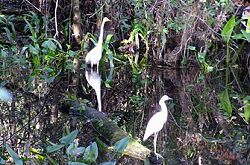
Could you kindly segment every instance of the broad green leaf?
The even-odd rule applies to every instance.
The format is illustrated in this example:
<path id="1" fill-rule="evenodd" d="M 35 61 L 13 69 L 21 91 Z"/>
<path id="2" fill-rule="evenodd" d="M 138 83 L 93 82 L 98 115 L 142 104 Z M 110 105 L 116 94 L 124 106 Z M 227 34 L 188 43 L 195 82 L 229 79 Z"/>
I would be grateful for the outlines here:
<path id="1" fill-rule="evenodd" d="M 87 164 L 80 162 L 74 162 L 70 161 L 69 160 L 68 165 L 87 165 Z"/>
<path id="2" fill-rule="evenodd" d="M 0 156 L 0 164 L 5 164 L 6 163 L 4 159 Z"/>
<path id="3" fill-rule="evenodd" d="M 240 34 L 236 34 L 233 36 L 231 37 L 236 40 L 242 39 L 245 39 L 244 35 L 241 33 Z"/>
<path id="4" fill-rule="evenodd" d="M 60 150 L 63 146 L 64 148 L 64 145 L 58 144 L 60 145 L 56 144 L 55 145 L 49 146 L 46 147 L 47 152 L 50 153 Z"/>
<path id="5" fill-rule="evenodd" d="M 8 56 L 8 52 L 3 49 L 1 49 L 1 56 L 5 58 Z"/>
<path id="6" fill-rule="evenodd" d="M 196 47 L 194 46 L 189 45 L 188 48 L 190 50 L 195 51 L 196 49 Z"/>
<path id="7" fill-rule="evenodd" d="M 110 60 L 110 68 L 113 68 L 114 66 L 114 61 L 113 63 L 114 59 L 113 52 L 109 50 L 110 51 L 107 51 L 109 62 Z"/>
<path id="8" fill-rule="evenodd" d="M 44 155 L 38 151 L 38 150 L 34 148 L 30 148 L 30 152 L 38 157 L 36 158 L 43 161 L 44 159 Z"/>
<path id="9" fill-rule="evenodd" d="M 68 53 L 70 57 L 76 57 L 77 56 L 77 52 L 75 51 L 70 50 Z"/>
<path id="10" fill-rule="evenodd" d="M 60 164 L 55 161 L 57 160 L 55 160 L 48 155 L 46 153 L 46 156 L 48 159 L 52 164 L 53 165 L 58 165 Z"/>
<path id="11" fill-rule="evenodd" d="M 84 153 L 85 149 L 85 147 L 76 147 L 78 148 L 71 149 L 69 152 L 70 155 L 73 156 L 78 156 Z"/>
<path id="12" fill-rule="evenodd" d="M 52 42 L 56 43 L 57 47 L 61 50 L 62 50 L 62 46 L 59 41 L 53 38 L 49 38 L 49 40 L 54 41 Z"/>
<path id="13" fill-rule="evenodd" d="M 206 68 L 206 72 L 208 73 L 213 71 L 214 67 L 207 65 Z"/>
<path id="14" fill-rule="evenodd" d="M 235 18 L 233 15 L 228 22 L 226 24 L 223 29 L 221 35 L 222 33 L 222 37 L 224 41 L 228 43 L 230 40 L 230 38 L 232 34 L 234 27 L 236 23 Z"/>
<path id="15" fill-rule="evenodd" d="M 14 161 L 16 165 L 23 165 L 23 161 L 21 159 L 14 150 L 13 151 L 7 143 L 6 146 L 7 151 L 10 155 Z"/>
<path id="16" fill-rule="evenodd" d="M 100 163 L 100 165 L 115 165 L 116 163 L 116 161 L 114 160 L 112 161 Z"/>
<path id="17" fill-rule="evenodd" d="M 112 34 L 108 34 L 105 40 L 105 43 L 109 44 L 107 43 L 112 43 L 116 40 L 114 40 L 114 35 Z"/>
<path id="18" fill-rule="evenodd" d="M 198 61 L 201 63 L 205 63 L 205 55 L 207 54 L 203 53 L 198 53 Z"/>
<path id="19" fill-rule="evenodd" d="M 82 154 L 83 152 L 84 154 L 85 148 L 83 147 L 78 147 L 78 142 L 79 141 L 75 140 L 71 143 L 70 144 L 67 148 L 66 151 L 67 155 L 76 156 L 78 156 Z"/>
<path id="20" fill-rule="evenodd" d="M 116 142 L 114 148 L 115 146 L 116 151 L 120 153 L 124 153 L 123 152 L 126 148 L 129 142 L 129 137 L 128 136 Z"/>
<path id="21" fill-rule="evenodd" d="M 51 49 L 49 50 L 55 51 L 57 47 L 54 43 L 54 42 L 50 40 L 46 40 L 48 41 L 44 41 L 42 44 L 42 48 L 43 47 L 47 49 Z"/>
<path id="22" fill-rule="evenodd" d="M 219 103 L 222 109 L 226 112 L 229 117 L 231 117 L 232 113 L 232 108 L 231 103 L 229 97 L 228 90 L 226 89 L 220 93 L 219 96 Z"/>
<path id="23" fill-rule="evenodd" d="M 249 103 L 245 105 L 244 106 L 244 114 L 243 115 L 246 121 L 248 122 L 250 118 L 250 103 Z"/>
<path id="24" fill-rule="evenodd" d="M 84 153 L 84 159 L 88 162 L 92 162 L 96 161 L 96 160 L 98 156 L 98 150 L 97 143 L 95 142 L 93 143 L 87 147 Z"/>
<path id="25" fill-rule="evenodd" d="M 39 48 L 37 48 L 32 45 L 28 45 L 29 51 L 30 53 L 34 55 L 38 55 L 40 50 L 37 49 Z"/>
<path id="26" fill-rule="evenodd" d="M 246 41 L 247 40 L 250 44 L 250 33 L 248 33 L 244 30 L 241 30 L 242 33 Z"/>
<path id="27" fill-rule="evenodd" d="M 3 27 L 3 28 L 5 31 L 8 39 L 11 45 L 12 43 L 13 45 L 14 41 L 12 37 L 12 33 L 10 31 L 7 27 Z"/>
<path id="28" fill-rule="evenodd" d="M 243 116 L 247 123 L 249 121 L 250 117 L 250 96 L 248 96 L 244 98 L 243 101 L 244 107 L 244 111 Z"/>
<path id="29" fill-rule="evenodd" d="M 73 142 L 76 137 L 78 133 L 78 130 L 75 130 L 73 131 L 67 135 L 63 137 L 59 140 L 60 142 L 61 143 L 67 145 Z"/>
<path id="30" fill-rule="evenodd" d="M 250 33 L 250 19 L 249 17 L 247 21 L 246 32 L 249 33 Z"/>
<path id="31" fill-rule="evenodd" d="M 15 40 L 16 36 L 16 32 L 14 24 L 11 22 L 9 22 L 10 26 L 11 26 L 12 34 L 12 38 L 14 38 Z"/>
<path id="32" fill-rule="evenodd" d="M 112 84 L 112 81 L 108 80 L 107 79 L 104 83 L 106 88 L 111 88 L 113 87 L 109 84 Z"/>
<path id="33" fill-rule="evenodd" d="M 32 36 L 32 38 L 35 38 L 36 40 L 37 36 L 36 33 L 29 21 L 28 21 L 26 17 L 24 19 L 26 23 L 25 28 L 24 26 L 24 31 L 27 32 L 29 30 L 31 32 Z"/>
<path id="34" fill-rule="evenodd" d="M 41 63 L 40 60 L 39 56 L 34 56 L 32 59 L 33 65 L 34 63 L 35 68 L 39 68 Z"/>

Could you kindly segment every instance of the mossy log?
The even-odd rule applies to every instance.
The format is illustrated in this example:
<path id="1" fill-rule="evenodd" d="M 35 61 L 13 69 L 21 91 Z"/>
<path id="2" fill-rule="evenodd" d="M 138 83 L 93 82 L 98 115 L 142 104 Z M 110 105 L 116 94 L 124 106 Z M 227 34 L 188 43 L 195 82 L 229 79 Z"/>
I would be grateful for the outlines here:
<path id="1" fill-rule="evenodd" d="M 97 111 L 98 110 L 88 107 L 84 106 L 80 106 L 79 102 L 73 101 L 65 101 L 62 105 L 60 109 L 62 111 L 75 116 L 80 116 L 85 118 L 88 120 L 90 120 L 93 125 L 100 135 L 102 136 L 108 141 L 109 145 L 113 146 L 116 142 L 128 136 L 128 133 L 123 130 L 117 126 L 117 124 L 110 119 L 109 119 L 105 113 Z M 151 150 L 144 146 L 134 139 L 130 138 L 129 142 L 123 154 L 140 160 L 144 160 L 149 157 L 150 161 L 154 159 L 155 155 L 151 154 Z"/>

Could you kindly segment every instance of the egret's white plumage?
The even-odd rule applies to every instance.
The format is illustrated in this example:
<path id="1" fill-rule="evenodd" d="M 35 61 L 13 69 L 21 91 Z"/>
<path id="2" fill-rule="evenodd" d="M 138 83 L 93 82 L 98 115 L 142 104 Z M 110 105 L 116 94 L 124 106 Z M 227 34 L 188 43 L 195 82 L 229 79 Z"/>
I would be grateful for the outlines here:
<path id="1" fill-rule="evenodd" d="M 97 65 L 97 69 L 98 68 L 99 62 L 102 56 L 102 51 L 103 35 L 103 31 L 105 22 L 110 21 L 107 17 L 104 17 L 104 18 L 101 25 L 100 34 L 97 45 L 89 52 L 88 53 L 85 59 L 86 64 L 91 64 L 91 68 L 94 66 L 92 65 Z"/>
<path id="2" fill-rule="evenodd" d="M 150 135 L 154 134 L 154 151 L 156 155 L 156 144 L 158 132 L 162 129 L 164 125 L 167 120 L 168 114 L 167 106 L 165 105 L 165 101 L 172 99 L 166 95 L 165 95 L 160 99 L 159 104 L 161 106 L 161 110 L 162 111 L 158 112 L 152 116 L 147 125 L 147 126 L 143 139 L 143 141 L 147 140 Z"/>

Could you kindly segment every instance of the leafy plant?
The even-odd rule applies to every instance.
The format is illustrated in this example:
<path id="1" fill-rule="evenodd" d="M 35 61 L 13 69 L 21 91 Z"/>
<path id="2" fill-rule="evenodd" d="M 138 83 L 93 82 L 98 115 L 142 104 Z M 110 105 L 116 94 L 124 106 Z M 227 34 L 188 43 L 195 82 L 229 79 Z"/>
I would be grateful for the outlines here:
<path id="1" fill-rule="evenodd" d="M 115 42 L 114 37 L 112 34 L 111 34 L 107 35 L 107 36 L 104 42 L 103 47 L 105 51 L 105 56 L 106 54 L 110 64 L 110 68 L 113 68 L 114 66 L 114 60 L 116 56 L 115 51 L 113 51 L 109 48 L 110 44 L 114 43 Z"/>
<path id="2" fill-rule="evenodd" d="M 207 63 L 206 58 L 206 54 L 203 52 L 199 53 L 198 54 L 198 60 L 200 64 L 201 64 L 204 71 L 206 73 L 212 72 L 214 68 Z"/>
<path id="3" fill-rule="evenodd" d="M 228 44 L 231 38 L 233 30 L 236 24 L 236 21 L 234 16 L 232 16 L 228 22 L 226 24 L 223 29 L 221 34 L 222 34 L 223 41 L 224 41 Z"/>
<path id="4" fill-rule="evenodd" d="M 0 15 L 0 25 L 5 31 L 8 39 L 10 43 L 10 44 L 14 44 L 14 40 L 16 39 L 16 31 L 13 21 L 17 20 L 16 19 L 14 15 L 7 16 L 5 15 Z"/>
<path id="5" fill-rule="evenodd" d="M 129 142 L 129 137 L 128 136 L 116 142 L 114 146 L 115 150 L 119 153 L 123 153 L 127 146 Z"/>
<path id="6" fill-rule="evenodd" d="M 219 96 L 219 102 L 220 106 L 226 113 L 228 117 L 231 117 L 232 113 L 232 107 L 229 97 L 228 90 L 226 89 L 220 93 Z"/>
<path id="7" fill-rule="evenodd" d="M 230 58 L 230 53 L 229 42 L 231 38 L 233 30 L 235 26 L 235 18 L 233 15 L 228 22 L 226 24 L 223 29 L 221 35 L 222 33 L 222 37 L 223 39 L 226 43 L 227 48 L 225 49 L 227 49 L 226 54 L 226 68 L 227 66 L 226 71 L 226 85 L 228 84 L 229 80 L 229 70 L 228 66 L 229 68 Z"/>
<path id="8" fill-rule="evenodd" d="M 244 114 L 243 112 L 243 117 L 246 122 L 249 122 L 250 116 L 250 96 L 247 96 L 243 98 L 243 103 L 244 107 L 243 105 Z"/>
<path id="9" fill-rule="evenodd" d="M 129 39 L 126 39 L 122 41 L 122 44 L 126 45 L 127 44 L 135 44 L 137 49 L 135 52 L 135 55 L 129 55 L 127 56 L 129 60 L 130 64 L 135 71 L 136 67 L 140 66 L 139 63 L 141 64 L 141 66 L 143 65 L 147 59 L 147 53 L 149 48 L 148 43 L 148 36 L 150 32 L 151 31 L 147 31 L 145 26 L 141 23 L 140 22 L 139 20 L 135 19 L 133 25 L 133 29 L 130 35 Z M 141 42 L 142 40 L 146 47 L 146 51 L 144 55 L 144 56 L 140 62 L 137 60 L 139 60 L 139 53 L 137 50 L 139 50 L 141 46 L 140 42 Z"/>
<path id="10" fill-rule="evenodd" d="M 14 150 L 13 151 L 7 143 L 6 145 L 6 150 L 7 150 L 9 154 L 12 158 L 16 165 L 23 165 L 23 161 L 22 160 Z"/>

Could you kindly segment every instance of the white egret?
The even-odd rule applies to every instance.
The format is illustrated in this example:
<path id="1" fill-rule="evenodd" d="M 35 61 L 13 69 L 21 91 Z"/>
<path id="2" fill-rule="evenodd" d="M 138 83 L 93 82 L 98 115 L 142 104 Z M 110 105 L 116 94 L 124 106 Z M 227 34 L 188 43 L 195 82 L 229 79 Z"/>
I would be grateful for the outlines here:
<path id="1" fill-rule="evenodd" d="M 143 141 L 146 141 L 150 135 L 154 134 L 154 152 L 157 157 L 159 155 L 156 152 L 156 145 L 158 133 L 163 127 L 163 126 L 167 120 L 168 114 L 167 105 L 166 107 L 165 101 L 170 100 L 172 100 L 169 96 L 165 95 L 160 99 L 159 104 L 161 106 L 161 110 L 162 111 L 158 112 L 152 116 L 147 125 L 145 133 L 143 139 Z"/>
<path id="2" fill-rule="evenodd" d="M 101 60 L 102 55 L 102 51 L 103 35 L 103 31 L 105 22 L 110 21 L 107 17 L 104 17 L 104 18 L 101 25 L 100 33 L 97 45 L 89 52 L 88 53 L 85 59 L 86 64 L 91 64 L 91 68 L 94 66 L 92 65 L 97 65 L 97 69 L 98 69 L 100 58 Z"/>

